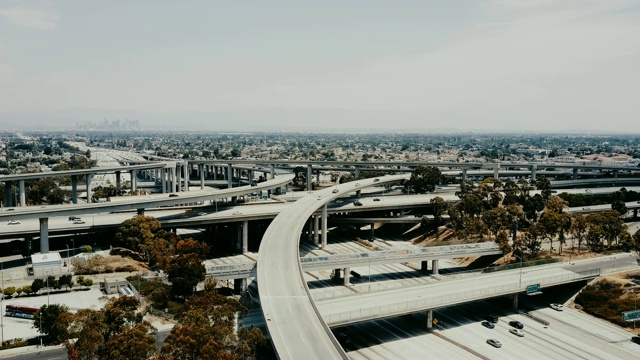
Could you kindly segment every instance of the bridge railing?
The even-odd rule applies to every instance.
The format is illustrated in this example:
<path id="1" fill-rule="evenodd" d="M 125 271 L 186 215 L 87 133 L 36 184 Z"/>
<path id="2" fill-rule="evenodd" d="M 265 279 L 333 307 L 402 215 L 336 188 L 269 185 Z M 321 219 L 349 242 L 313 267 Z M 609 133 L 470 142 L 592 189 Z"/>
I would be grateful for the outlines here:
<path id="1" fill-rule="evenodd" d="M 442 295 L 426 296 L 419 300 L 413 300 L 385 305 L 370 307 L 366 307 L 366 303 L 362 302 L 362 307 L 357 310 L 340 313 L 324 316 L 324 320 L 330 325 L 336 325 L 397 315 L 448 306 L 465 302 L 498 296 L 520 292 L 525 290 L 527 285 L 539 284 L 543 286 L 552 286 L 594 277 L 600 275 L 600 269 L 594 269 L 575 273 L 571 273 L 547 277 L 524 282 L 513 282 L 497 286 L 489 286 L 477 289 L 456 292 Z"/>
<path id="2" fill-rule="evenodd" d="M 257 263 L 243 263 L 241 264 L 235 264 L 215 265 L 206 267 L 206 275 L 211 276 L 216 276 L 240 273 L 250 272 L 255 269 Z"/>

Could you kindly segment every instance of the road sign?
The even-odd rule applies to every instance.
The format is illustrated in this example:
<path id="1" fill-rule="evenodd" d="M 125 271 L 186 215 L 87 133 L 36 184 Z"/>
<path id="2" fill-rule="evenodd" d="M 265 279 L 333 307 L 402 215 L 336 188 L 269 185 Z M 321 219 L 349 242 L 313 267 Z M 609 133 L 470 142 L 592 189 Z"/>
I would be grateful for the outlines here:
<path id="1" fill-rule="evenodd" d="M 526 288 L 526 294 L 529 295 L 537 295 L 543 293 L 539 290 L 541 290 L 540 284 L 531 284 L 533 285 L 528 285 Z"/>
<path id="2" fill-rule="evenodd" d="M 623 312 L 623 320 L 627 322 L 630 322 L 640 320 L 640 310 L 634 310 L 636 311 L 631 311 Z"/>
<path id="3" fill-rule="evenodd" d="M 432 321 L 434 325 L 437 325 L 438 321 L 437 319 L 433 319 L 433 321 Z"/>

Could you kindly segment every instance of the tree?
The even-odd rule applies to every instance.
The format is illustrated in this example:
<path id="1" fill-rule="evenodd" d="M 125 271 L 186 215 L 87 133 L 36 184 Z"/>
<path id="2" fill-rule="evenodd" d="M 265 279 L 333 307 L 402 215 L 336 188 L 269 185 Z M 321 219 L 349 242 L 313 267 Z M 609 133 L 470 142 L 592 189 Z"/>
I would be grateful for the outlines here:
<path id="1" fill-rule="evenodd" d="M 167 270 L 168 278 L 172 284 L 171 288 L 172 292 L 175 296 L 179 296 L 186 297 L 192 294 L 197 283 L 204 280 L 206 272 L 206 270 L 201 260 L 197 254 L 193 253 L 177 255 L 171 262 Z"/>
<path id="2" fill-rule="evenodd" d="M 61 275 L 59 279 L 58 280 L 59 284 L 61 287 L 64 286 L 66 290 L 73 286 L 73 282 L 72 275 L 68 274 L 69 275 Z"/>
<path id="3" fill-rule="evenodd" d="M 152 217 L 144 216 L 135 216 L 134 218 L 126 220 L 120 225 L 115 235 L 115 240 L 123 246 L 134 251 L 140 252 L 144 254 L 146 247 L 154 241 L 156 233 L 162 228 L 159 221 Z"/>
<path id="4" fill-rule="evenodd" d="M 4 296 L 12 297 L 16 291 L 16 288 L 12 286 L 10 287 L 6 287 L 8 288 L 3 289 Z"/>
<path id="5" fill-rule="evenodd" d="M 121 332 L 116 334 L 106 343 L 103 356 L 107 359 L 148 359 L 153 357 L 157 350 L 156 340 L 153 335 L 157 333 L 156 329 L 152 327 L 148 322 L 136 324 L 136 325 Z"/>
<path id="6" fill-rule="evenodd" d="M 26 285 L 22 287 L 24 293 L 28 296 L 32 294 L 33 293 L 32 288 L 30 285 Z"/>
<path id="7" fill-rule="evenodd" d="M 66 312 L 69 310 L 67 306 L 59 304 L 51 304 L 49 305 L 43 305 L 35 315 L 33 322 L 33 327 L 39 330 L 40 333 L 47 335 L 53 338 L 57 338 L 58 334 L 51 333 L 54 328 L 58 317 L 58 316 Z"/>
<path id="8" fill-rule="evenodd" d="M 582 214 L 578 214 L 574 217 L 570 231 L 573 236 L 578 239 L 578 253 L 580 253 L 581 244 L 585 240 L 589 227 L 589 222 L 586 216 Z"/>
<path id="9" fill-rule="evenodd" d="M 620 216 L 622 216 L 626 214 L 628 210 L 625 203 L 624 202 L 620 200 L 615 200 L 611 205 L 612 210 L 613 210 L 619 213 Z"/>
<path id="10" fill-rule="evenodd" d="M 37 293 L 40 290 L 46 286 L 45 281 L 39 278 L 35 278 L 31 285 L 31 288 L 33 292 L 33 293 Z"/>
<path id="11" fill-rule="evenodd" d="M 132 296 L 123 296 L 125 297 L 113 298 L 105 305 L 103 310 L 104 314 L 104 321 L 108 328 L 108 330 L 105 335 L 105 340 L 109 340 L 110 337 L 143 322 L 143 314 L 137 312 L 137 309 L 140 304 L 137 298 Z"/>
<path id="12" fill-rule="evenodd" d="M 418 194 L 422 194 L 434 191 L 436 186 L 442 181 L 442 174 L 438 168 L 426 166 L 418 166 L 414 171 L 409 180 L 405 184 L 405 192 L 412 192 Z"/>

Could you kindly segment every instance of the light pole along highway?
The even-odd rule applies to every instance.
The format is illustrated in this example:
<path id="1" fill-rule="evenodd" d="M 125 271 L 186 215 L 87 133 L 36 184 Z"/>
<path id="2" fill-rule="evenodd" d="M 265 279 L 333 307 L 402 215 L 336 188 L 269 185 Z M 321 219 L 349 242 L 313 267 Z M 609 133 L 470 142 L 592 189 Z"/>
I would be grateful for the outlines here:
<path id="1" fill-rule="evenodd" d="M 327 359 L 348 358 L 346 354 L 322 318 L 311 297 L 303 273 L 299 257 L 299 243 L 300 235 L 307 219 L 317 210 L 324 207 L 331 201 L 340 196 L 371 186 L 400 181 L 410 178 L 410 173 L 362 180 L 346 183 L 307 195 L 279 214 L 267 229 L 262 239 L 259 251 L 257 266 L 257 277 L 262 309 L 268 330 L 278 358 L 283 359 Z M 323 225 L 323 236 L 326 236 L 326 229 Z M 337 188 L 338 192 L 332 192 Z"/>

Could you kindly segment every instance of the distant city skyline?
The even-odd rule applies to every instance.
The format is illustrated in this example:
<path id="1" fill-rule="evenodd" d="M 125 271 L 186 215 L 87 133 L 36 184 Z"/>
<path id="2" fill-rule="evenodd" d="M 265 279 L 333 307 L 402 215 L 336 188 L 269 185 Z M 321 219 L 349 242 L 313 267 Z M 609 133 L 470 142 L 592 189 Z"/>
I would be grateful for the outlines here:
<path id="1" fill-rule="evenodd" d="M 138 121 L 140 129 L 169 129 L 209 131 L 405 131 L 616 134 L 640 134 L 637 100 L 640 84 L 640 0 L 566 1 L 473 0 L 449 1 L 265 1 L 109 2 L 5 0 L 0 5 L 0 129 L 55 129 L 108 121 Z"/>

